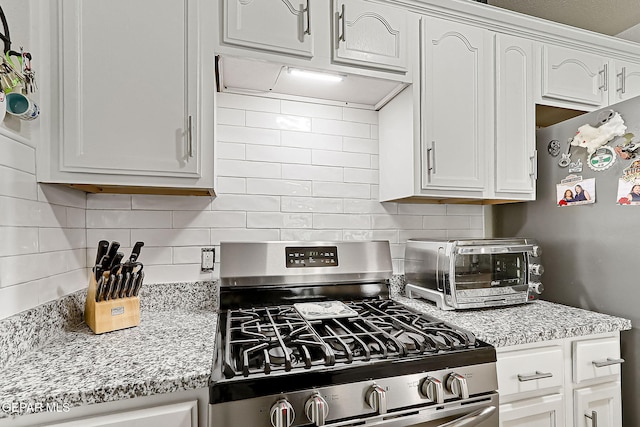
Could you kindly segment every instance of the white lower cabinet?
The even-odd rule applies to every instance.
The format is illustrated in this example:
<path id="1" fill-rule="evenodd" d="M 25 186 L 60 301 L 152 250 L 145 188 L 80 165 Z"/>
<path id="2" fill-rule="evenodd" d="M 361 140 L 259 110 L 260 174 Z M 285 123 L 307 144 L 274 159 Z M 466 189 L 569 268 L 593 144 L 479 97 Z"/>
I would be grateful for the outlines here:
<path id="1" fill-rule="evenodd" d="M 55 424 L 48 424 L 52 427 L 129 427 L 133 426 L 138 427 L 198 427 L 198 408 L 197 401 L 186 402 L 152 407 L 138 410 L 102 415 L 86 418 Z"/>
<path id="2" fill-rule="evenodd" d="M 562 394 L 557 393 L 551 395 L 533 398 L 500 405 L 500 423 L 501 427 L 556 427 L 563 425 L 564 419 L 564 399 Z"/>
<path id="3" fill-rule="evenodd" d="M 506 427 L 620 427 L 622 417 L 620 365 L 623 361 L 620 357 L 620 341 L 618 332 L 594 335 L 497 348 L 497 365 L 498 389 L 500 396 L 500 427 Z"/>

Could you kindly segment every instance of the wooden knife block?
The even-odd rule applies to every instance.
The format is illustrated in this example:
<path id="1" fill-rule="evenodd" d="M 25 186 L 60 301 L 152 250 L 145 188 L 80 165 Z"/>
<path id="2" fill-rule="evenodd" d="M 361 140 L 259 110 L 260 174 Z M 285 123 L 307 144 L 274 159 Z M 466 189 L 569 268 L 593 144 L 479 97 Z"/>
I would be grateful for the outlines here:
<path id="1" fill-rule="evenodd" d="M 135 296 L 97 302 L 95 300 L 97 284 L 93 272 L 90 276 L 89 288 L 87 294 L 84 317 L 86 323 L 95 334 L 101 334 L 107 332 L 123 329 L 139 325 L 140 321 L 140 302 L 139 297 Z"/>

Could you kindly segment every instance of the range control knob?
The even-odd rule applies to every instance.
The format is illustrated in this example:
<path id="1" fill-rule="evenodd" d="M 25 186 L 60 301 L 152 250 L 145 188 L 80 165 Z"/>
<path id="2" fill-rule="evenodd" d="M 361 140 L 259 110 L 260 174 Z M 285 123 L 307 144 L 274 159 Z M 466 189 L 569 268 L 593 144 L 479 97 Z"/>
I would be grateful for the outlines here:
<path id="1" fill-rule="evenodd" d="M 469 394 L 467 382 L 465 377 L 455 372 L 448 375 L 446 382 L 446 388 L 453 394 L 463 399 L 469 398 Z"/>
<path id="2" fill-rule="evenodd" d="M 536 275 L 542 275 L 544 272 L 544 268 L 542 265 L 538 264 L 530 264 L 529 266 L 529 270 L 531 274 Z"/>
<path id="3" fill-rule="evenodd" d="M 295 413 L 293 408 L 291 404 L 285 399 L 280 399 L 271 407 L 270 414 L 271 423 L 273 427 L 289 427 L 293 424 L 295 417 Z"/>
<path id="4" fill-rule="evenodd" d="M 544 287 L 542 283 L 540 282 L 531 282 L 529 285 L 529 289 L 534 293 L 538 295 L 541 295 L 544 290 Z"/>
<path id="5" fill-rule="evenodd" d="M 316 393 L 307 400 L 305 404 L 305 412 L 309 420 L 317 426 L 323 426 L 325 425 L 329 410 L 328 405 L 325 399 L 318 393 Z"/>
<path id="6" fill-rule="evenodd" d="M 387 413 L 387 408 L 386 391 L 380 386 L 376 384 L 371 386 L 366 395 L 366 402 L 373 410 L 378 412 L 379 414 L 383 414 Z"/>
<path id="7" fill-rule="evenodd" d="M 540 257 L 542 253 L 542 249 L 538 245 L 534 245 L 532 248 L 532 250 L 531 254 L 535 257 Z"/>
<path id="8" fill-rule="evenodd" d="M 422 395 L 426 397 L 430 400 L 438 404 L 444 403 L 444 387 L 441 381 L 436 378 L 428 376 L 422 383 L 420 389 Z"/>

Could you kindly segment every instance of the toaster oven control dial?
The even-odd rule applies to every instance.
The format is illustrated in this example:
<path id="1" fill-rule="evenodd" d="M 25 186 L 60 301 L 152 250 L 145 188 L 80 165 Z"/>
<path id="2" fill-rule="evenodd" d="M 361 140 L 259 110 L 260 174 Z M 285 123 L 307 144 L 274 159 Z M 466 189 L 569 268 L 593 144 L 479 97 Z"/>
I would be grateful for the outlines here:
<path id="1" fill-rule="evenodd" d="M 271 408 L 270 413 L 271 423 L 273 427 L 289 427 L 293 424 L 295 416 L 294 410 L 291 404 L 285 399 L 279 399 Z"/>
<path id="2" fill-rule="evenodd" d="M 318 393 L 316 393 L 307 400 L 305 404 L 305 412 L 309 420 L 317 426 L 324 426 L 329 412 L 328 405 L 325 399 Z"/>
<path id="3" fill-rule="evenodd" d="M 433 402 L 439 404 L 444 403 L 444 387 L 441 381 L 436 378 L 428 376 L 422 383 L 420 389 L 422 395 L 426 397 Z"/>
<path id="4" fill-rule="evenodd" d="M 378 414 L 383 414 L 387 413 L 387 408 L 386 391 L 380 385 L 375 384 L 371 386 L 366 395 L 366 402 L 373 410 L 378 412 Z"/>
<path id="5" fill-rule="evenodd" d="M 532 248 L 531 254 L 535 257 L 540 257 L 542 253 L 542 249 L 538 245 L 534 245 Z"/>
<path id="6" fill-rule="evenodd" d="M 469 395 L 468 386 L 466 378 L 462 375 L 455 372 L 450 373 L 446 380 L 446 386 L 448 391 L 462 399 L 468 399 Z"/>
<path id="7" fill-rule="evenodd" d="M 542 265 L 538 264 L 530 264 L 529 266 L 529 270 L 531 274 L 536 275 L 542 275 L 544 272 L 544 268 Z"/>

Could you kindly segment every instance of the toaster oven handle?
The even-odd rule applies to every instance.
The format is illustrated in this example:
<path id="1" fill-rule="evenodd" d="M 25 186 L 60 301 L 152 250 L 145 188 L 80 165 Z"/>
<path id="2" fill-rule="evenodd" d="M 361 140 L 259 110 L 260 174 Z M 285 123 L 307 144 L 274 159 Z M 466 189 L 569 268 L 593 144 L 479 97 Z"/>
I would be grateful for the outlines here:
<path id="1" fill-rule="evenodd" d="M 467 254 L 487 254 L 510 253 L 533 252 L 533 245 L 505 245 L 485 246 L 479 245 L 481 246 L 458 246 L 455 253 L 464 255 Z"/>
<path id="2" fill-rule="evenodd" d="M 444 269 L 440 269 L 440 255 L 441 251 L 444 252 L 444 247 L 439 247 L 437 251 L 436 258 L 436 287 L 438 291 L 444 292 Z M 442 282 L 441 284 L 440 278 L 441 270 L 442 272 Z"/>

